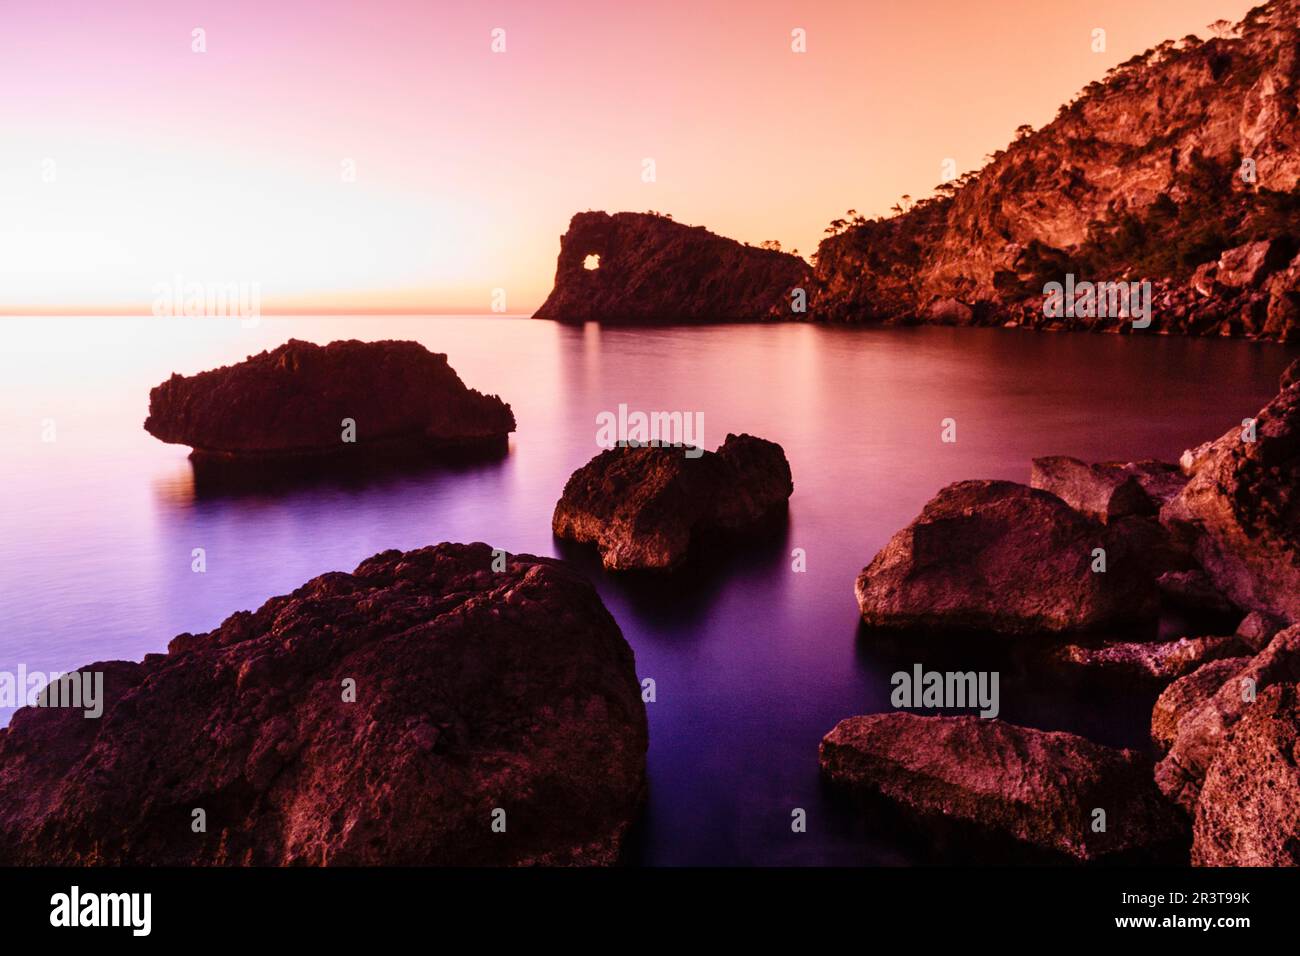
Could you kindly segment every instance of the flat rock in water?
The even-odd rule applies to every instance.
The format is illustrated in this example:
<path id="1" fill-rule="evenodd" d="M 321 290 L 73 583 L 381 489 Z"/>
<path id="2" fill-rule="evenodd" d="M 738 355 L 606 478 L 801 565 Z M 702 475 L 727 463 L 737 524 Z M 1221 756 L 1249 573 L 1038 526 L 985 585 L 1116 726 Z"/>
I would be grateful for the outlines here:
<path id="1" fill-rule="evenodd" d="M 925 717 L 902 712 L 844 719 L 821 741 L 820 769 L 831 780 L 863 796 L 882 797 L 921 817 L 951 819 L 1083 862 L 1140 853 L 1177 842 L 1185 828 L 1151 783 L 1149 764 L 1136 752 L 1105 747 L 1072 734 L 1043 731 L 976 717 Z M 1094 830 L 1097 809 L 1105 812 L 1104 832 Z"/>
<path id="2" fill-rule="evenodd" d="M 1098 647 L 1068 645 L 1054 650 L 1052 656 L 1056 662 L 1070 668 L 1116 676 L 1158 686 L 1166 684 L 1195 670 L 1209 661 L 1248 654 L 1250 648 L 1234 636 L 1207 636 L 1193 638 L 1185 637 L 1169 642 L 1111 642 Z"/>

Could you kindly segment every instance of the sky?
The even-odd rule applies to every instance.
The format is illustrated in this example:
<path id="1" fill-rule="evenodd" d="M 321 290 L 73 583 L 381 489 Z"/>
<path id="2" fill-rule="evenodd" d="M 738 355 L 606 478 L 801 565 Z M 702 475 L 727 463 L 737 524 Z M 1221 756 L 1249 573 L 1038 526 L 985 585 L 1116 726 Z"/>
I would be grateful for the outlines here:
<path id="1" fill-rule="evenodd" d="M 255 290 L 263 312 L 479 311 L 532 312 L 550 291 L 561 233 L 578 210 L 659 211 L 751 244 L 773 239 L 808 256 L 828 223 L 850 209 L 884 215 L 901 195 L 928 196 L 950 157 L 959 171 L 977 168 L 1024 123 L 1041 127 L 1084 86 L 1135 53 L 1246 13 L 1253 0 L 655 0 L 524 0 L 517 2 L 418 0 L 153 0 L 3 0 L 0 9 L 0 314 L 148 312 L 165 292 L 201 284 Z M 1096 28 L 1105 30 L 1105 51 L 1093 52 Z"/>

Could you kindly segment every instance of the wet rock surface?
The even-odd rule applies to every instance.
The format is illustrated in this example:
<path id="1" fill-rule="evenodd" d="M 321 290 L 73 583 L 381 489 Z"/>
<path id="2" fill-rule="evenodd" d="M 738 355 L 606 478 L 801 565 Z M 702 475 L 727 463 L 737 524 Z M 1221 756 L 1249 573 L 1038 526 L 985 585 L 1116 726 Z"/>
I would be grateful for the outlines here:
<path id="1" fill-rule="evenodd" d="M 365 561 L 352 573 L 327 573 L 251 612 L 237 612 L 211 633 L 175 637 L 166 655 L 150 655 L 141 663 L 108 662 L 84 668 L 104 671 L 105 713 L 97 720 L 66 709 L 21 708 L 0 735 L 0 863 L 38 865 L 205 865 L 606 864 L 614 862 L 644 793 L 647 723 L 631 651 L 591 585 L 557 560 L 512 555 L 498 572 L 490 546 L 444 544 L 409 552 L 387 551 Z M 504 811 L 505 833 L 492 830 L 497 809 Z M 193 829 L 196 809 L 205 814 L 206 832 Z"/>

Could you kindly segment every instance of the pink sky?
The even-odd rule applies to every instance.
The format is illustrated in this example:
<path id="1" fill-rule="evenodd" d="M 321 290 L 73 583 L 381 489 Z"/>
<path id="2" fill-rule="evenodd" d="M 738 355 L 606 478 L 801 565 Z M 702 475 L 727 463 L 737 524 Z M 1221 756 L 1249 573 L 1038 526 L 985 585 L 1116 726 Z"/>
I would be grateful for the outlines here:
<path id="1" fill-rule="evenodd" d="M 828 221 L 849 209 L 884 214 L 901 194 L 928 195 L 949 156 L 965 171 L 1008 142 L 1020 123 L 1043 124 L 1083 86 L 1135 52 L 1247 12 L 1251 0 L 863 0 L 688 2 L 488 2 L 259 0 L 120 2 L 5 0 L 0 48 L 0 312 L 148 310 L 159 282 L 259 283 L 264 310 L 488 310 L 494 289 L 504 289 L 509 313 L 530 312 L 549 291 L 560 236 L 575 210 L 656 210 L 744 241 L 777 240 L 810 255 Z M 794 28 L 807 30 L 807 53 L 790 51 Z M 491 52 L 491 30 L 506 30 L 506 53 Z M 206 30 L 206 54 L 191 52 L 194 28 Z M 1107 30 L 1107 52 L 1090 50 L 1096 27 Z M 655 160 L 657 181 L 641 181 L 645 158 Z M 355 182 L 341 175 L 347 160 L 354 162 Z"/>

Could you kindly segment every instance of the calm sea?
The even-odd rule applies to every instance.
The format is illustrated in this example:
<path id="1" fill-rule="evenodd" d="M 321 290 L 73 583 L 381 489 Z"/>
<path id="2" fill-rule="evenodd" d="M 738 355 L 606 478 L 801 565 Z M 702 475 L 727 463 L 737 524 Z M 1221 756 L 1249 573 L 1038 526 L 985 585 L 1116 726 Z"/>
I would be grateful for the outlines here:
<path id="1" fill-rule="evenodd" d="M 92 661 L 161 652 L 175 633 L 204 631 L 327 570 L 349 570 L 375 551 L 479 539 L 510 551 L 569 557 L 590 575 L 635 651 L 638 671 L 658 685 L 650 715 L 650 803 L 630 856 L 651 864 L 902 863 L 922 858 L 914 840 L 841 804 L 818 781 L 817 742 L 842 717 L 888 709 L 889 673 L 915 663 L 995 666 L 997 651 L 975 644 L 956 651 L 885 645 L 859 632 L 852 584 L 860 568 L 944 484 L 972 476 L 1027 481 L 1031 456 L 1064 453 L 1088 459 L 1170 458 L 1238 423 L 1275 393 L 1278 375 L 1293 355 L 1281 347 L 1239 342 L 944 329 L 850 330 L 797 325 L 643 329 L 577 328 L 524 319 L 465 317 L 264 318 L 256 329 L 218 319 L 0 318 L 0 669 L 67 670 Z M 150 388 L 174 372 L 188 374 L 236 361 L 289 339 L 405 338 L 445 353 L 467 384 L 510 401 L 520 425 L 504 460 L 465 468 L 242 495 L 197 495 L 185 448 L 161 444 L 142 431 Z M 595 454 L 596 416 L 624 403 L 632 409 L 702 411 L 710 449 L 731 432 L 749 432 L 781 443 L 792 465 L 795 488 L 787 527 L 773 540 L 667 582 L 626 581 L 604 575 L 591 552 L 557 544 L 550 532 L 550 514 L 568 475 Z M 1084 732 L 1112 744 L 1143 746 L 1150 699 L 1097 697 L 1012 664 L 1003 666 L 1002 716 L 1015 722 Z M 206 549 L 207 573 L 191 573 L 191 551 Z M 807 833 L 791 832 L 792 809 L 807 811 Z M 939 441 L 946 417 L 957 421 L 957 443 Z M 791 570 L 796 547 L 806 552 L 806 573 Z"/>

